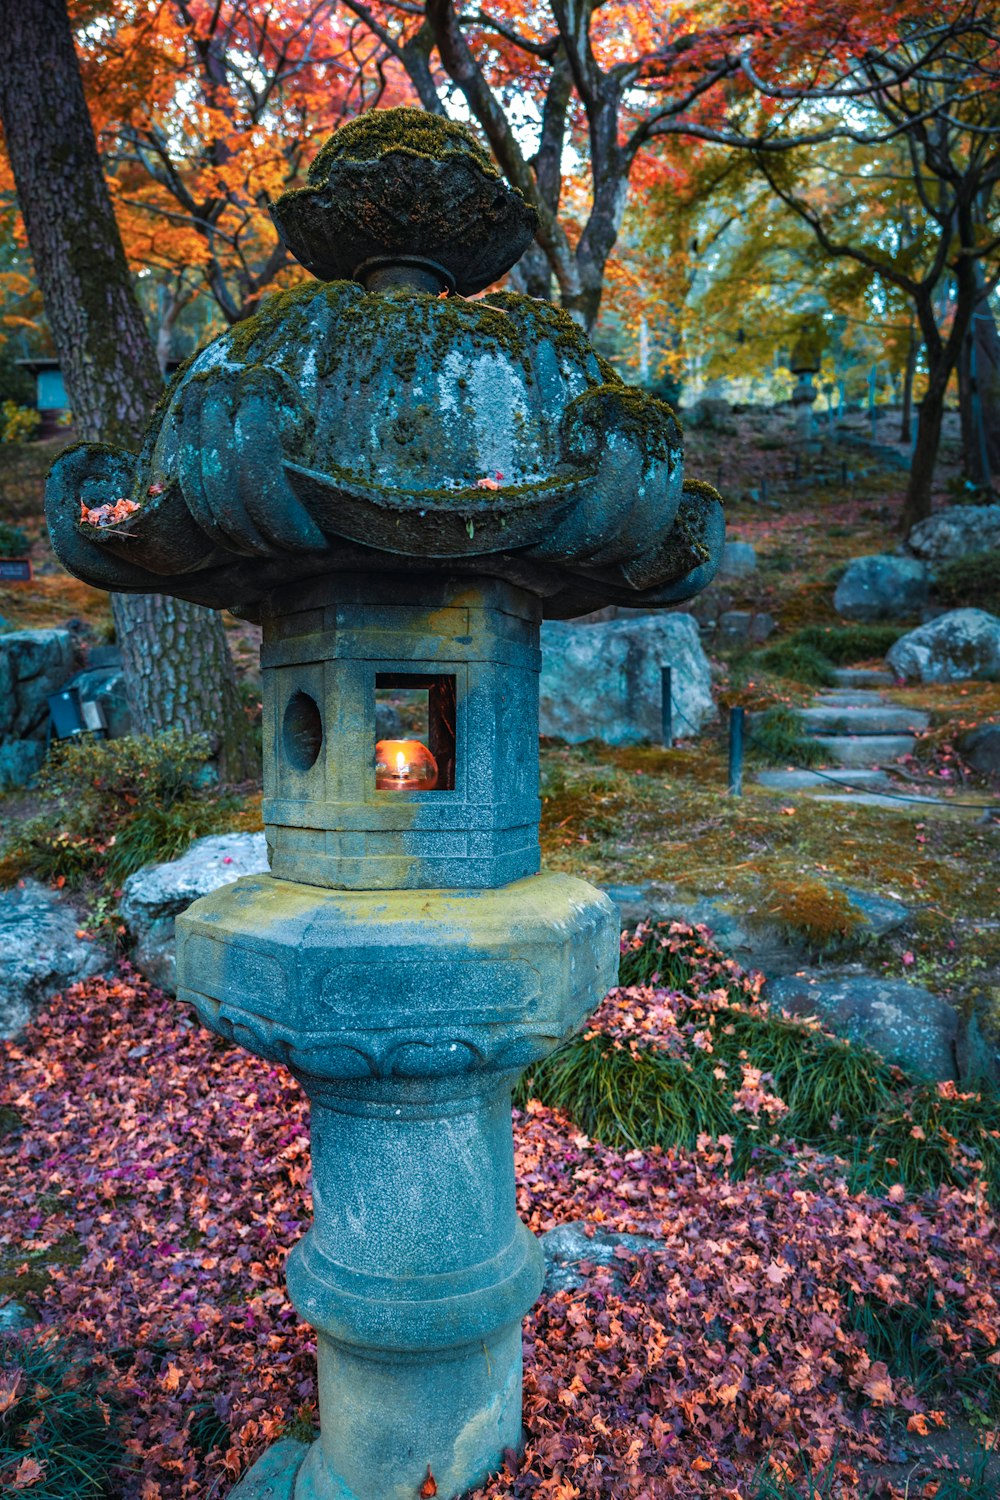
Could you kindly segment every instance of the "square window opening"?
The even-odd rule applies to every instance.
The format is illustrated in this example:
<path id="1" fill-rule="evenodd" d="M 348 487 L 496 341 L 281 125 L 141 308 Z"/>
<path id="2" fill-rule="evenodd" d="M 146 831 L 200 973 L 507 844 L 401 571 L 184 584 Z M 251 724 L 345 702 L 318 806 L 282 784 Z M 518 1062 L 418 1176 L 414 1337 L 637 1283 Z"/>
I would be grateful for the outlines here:
<path id="1" fill-rule="evenodd" d="M 415 791 L 453 790 L 455 785 L 456 721 L 456 676 L 409 673 L 377 673 L 375 679 L 375 721 L 376 727 L 375 772 L 376 789 L 384 791 L 404 790 Z"/>

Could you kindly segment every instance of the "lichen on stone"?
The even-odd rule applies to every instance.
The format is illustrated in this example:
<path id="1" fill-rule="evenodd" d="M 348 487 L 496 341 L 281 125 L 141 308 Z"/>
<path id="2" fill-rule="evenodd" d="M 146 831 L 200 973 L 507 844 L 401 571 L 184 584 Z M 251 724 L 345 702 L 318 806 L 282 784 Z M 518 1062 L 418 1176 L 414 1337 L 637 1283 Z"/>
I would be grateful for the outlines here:
<path id="1" fill-rule="evenodd" d="M 394 151 L 438 161 L 450 155 L 457 155 L 469 160 L 485 175 L 498 180 L 500 175 L 490 156 L 466 126 L 419 109 L 401 108 L 373 110 L 339 128 L 321 148 L 310 167 L 307 176 L 310 184 L 325 182 L 334 161 L 374 162 Z"/>

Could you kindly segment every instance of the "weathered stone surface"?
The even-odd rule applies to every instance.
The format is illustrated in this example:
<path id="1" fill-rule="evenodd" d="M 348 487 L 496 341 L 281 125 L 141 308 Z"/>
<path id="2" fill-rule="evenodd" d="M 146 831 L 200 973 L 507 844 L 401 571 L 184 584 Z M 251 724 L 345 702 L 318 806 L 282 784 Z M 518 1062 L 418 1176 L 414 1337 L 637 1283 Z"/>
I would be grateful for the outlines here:
<path id="1" fill-rule="evenodd" d="M 952 506 L 918 523 L 909 534 L 906 545 L 917 557 L 933 561 L 940 561 L 978 552 L 1000 548 L 1000 504 L 983 506 Z"/>
<path id="2" fill-rule="evenodd" d="M 547 872 L 494 889 L 476 891 L 334 890 L 257 875 L 205 896 L 185 914 L 178 928 L 178 994 L 195 1005 L 206 1025 L 256 1053 L 316 1079 L 411 1077 L 451 1078 L 461 1073 L 526 1065 L 550 1052 L 556 1040 L 574 1028 L 615 982 L 618 961 L 616 917 L 610 902 L 593 888 L 567 875 Z"/>
<path id="3" fill-rule="evenodd" d="M 834 679 L 837 685 L 844 688 L 890 688 L 896 680 L 891 672 L 878 668 L 837 668 L 834 672 Z"/>
<path id="4" fill-rule="evenodd" d="M 13 1300 L 0 1301 L 0 1335 L 10 1333 L 21 1332 L 30 1328 L 37 1322 L 37 1318 L 24 1306 Z"/>
<path id="5" fill-rule="evenodd" d="M 175 951 L 175 920 L 193 901 L 245 875 L 265 873 L 269 867 L 264 833 L 236 833 L 210 836 L 196 841 L 179 859 L 145 867 L 126 879 L 120 905 L 122 919 L 134 944 L 133 962 L 148 978 L 161 987 L 172 990 L 176 982 Z"/>
<path id="6" fill-rule="evenodd" d="M 774 632 L 778 626 L 772 614 L 765 612 L 754 614 L 750 628 L 750 640 L 756 644 L 763 644 Z"/>
<path id="7" fill-rule="evenodd" d="M 696 621 L 686 613 L 614 621 L 596 625 L 549 622 L 542 627 L 542 660 L 540 708 L 540 732 L 577 742 L 592 738 L 615 744 L 632 744 L 659 738 L 661 727 L 661 667 L 671 665 L 675 733 L 679 738 L 695 734 L 715 715 L 709 663 L 703 650 Z"/>
<path id="8" fill-rule="evenodd" d="M 652 1236 L 596 1230 L 584 1221 L 567 1221 L 542 1236 L 541 1243 L 546 1263 L 545 1291 L 549 1294 L 562 1290 L 575 1290 L 587 1280 L 581 1266 L 613 1266 L 622 1259 L 618 1252 L 625 1251 L 631 1254 L 648 1254 L 662 1248 L 662 1242 Z"/>
<path id="9" fill-rule="evenodd" d="M 895 674 L 902 679 L 929 682 L 943 682 L 967 680 L 995 680 L 1000 677 L 1000 618 L 979 609 L 966 608 L 951 611 L 905 635 L 893 645 L 887 654 L 886 661 Z"/>
<path id="10" fill-rule="evenodd" d="M 483 286 L 511 262 L 534 216 L 464 127 L 417 110 L 372 111 L 340 130 L 316 157 L 306 187 L 284 194 L 273 210 L 294 254 L 325 280 L 273 295 L 257 314 L 212 341 L 180 375 L 151 424 L 140 457 L 99 444 L 73 447 L 55 462 L 47 486 L 47 514 L 55 549 L 67 567 L 99 586 L 138 591 L 163 589 L 198 602 L 252 613 L 273 588 L 330 571 L 384 574 L 446 566 L 452 572 L 490 573 L 538 592 L 548 614 L 563 619 L 609 603 L 661 606 L 689 597 L 711 581 L 722 547 L 725 527 L 720 498 L 710 485 L 685 479 L 680 428 L 670 407 L 646 391 L 622 384 L 566 312 L 516 292 L 493 292 L 478 301 L 434 292 Z M 141 514 L 96 526 L 85 516 L 113 497 L 130 497 Z"/>
<path id="11" fill-rule="evenodd" d="M 273 1444 L 229 1493 L 228 1500 L 293 1500 L 297 1476 L 309 1451 L 309 1444 L 286 1437 Z"/>
<path id="12" fill-rule="evenodd" d="M 0 741 L 44 740 L 48 718 L 47 697 L 63 686 L 72 674 L 74 663 L 74 647 L 72 635 L 66 630 L 39 630 L 8 631 L 0 636 Z"/>
<path id="13" fill-rule="evenodd" d="M 0 1037 L 14 1036 L 27 1024 L 45 1001 L 71 984 L 106 970 L 110 960 L 107 952 L 99 943 L 75 936 L 82 920 L 79 911 L 64 895 L 31 879 L 0 893 Z"/>
<path id="14" fill-rule="evenodd" d="M 925 563 L 915 558 L 885 554 L 857 558 L 851 561 L 839 582 L 834 597 L 834 608 L 846 619 L 868 622 L 872 621 L 902 619 L 919 614 L 928 598 L 928 571 Z"/>
<path id="15" fill-rule="evenodd" d="M 852 767 L 870 767 L 898 759 L 913 752 L 916 738 L 911 734 L 894 734 L 836 735 L 816 734 L 810 737 L 822 750 L 825 764 Z"/>
<path id="16" fill-rule="evenodd" d="M 956 1078 L 955 1044 L 958 1033 L 958 1014 L 943 999 L 920 987 L 898 980 L 889 980 L 870 975 L 833 978 L 809 971 L 768 982 L 765 995 L 771 1003 L 798 1015 L 815 1014 L 835 1032 L 856 1043 L 867 1045 L 909 1073 L 936 1080 Z"/>
<path id="17" fill-rule="evenodd" d="M 33 739 L 13 739 L 0 744 L 0 790 L 26 785 L 43 762 L 45 755 L 45 741 Z"/>
<path id="18" fill-rule="evenodd" d="M 1000 723 L 984 723 L 964 733 L 957 742 L 963 757 L 973 769 L 991 777 L 1000 777 Z"/>
<path id="19" fill-rule="evenodd" d="M 931 719 L 926 712 L 890 702 L 854 704 L 846 704 L 836 700 L 818 701 L 811 706 L 795 710 L 805 732 L 814 735 L 846 735 L 869 736 L 893 735 L 922 732 L 928 728 Z"/>
<path id="20" fill-rule="evenodd" d="M 719 946 L 729 952 L 748 949 L 752 941 L 752 934 L 744 916 L 723 898 L 699 897 L 655 882 L 644 885 L 610 885 L 602 888 L 615 904 L 622 927 L 633 927 L 639 922 L 649 919 L 669 922 L 674 921 L 706 927 Z"/>
<path id="21" fill-rule="evenodd" d="M 214 1031 L 292 1069 L 310 1095 L 315 1224 L 288 1259 L 288 1288 L 295 1307 L 318 1330 L 320 1411 L 329 1414 L 301 1469 L 297 1494 L 358 1496 L 358 1500 L 414 1500 L 430 1463 L 442 1496 L 454 1496 L 480 1484 L 521 1433 L 521 1317 L 541 1289 L 545 1267 L 539 1246 L 516 1215 L 508 1080 L 582 1022 L 614 981 L 618 959 L 617 926 L 611 902 L 578 879 L 550 872 L 487 891 L 337 891 L 259 875 L 203 897 L 178 920 L 178 992 Z"/>
<path id="22" fill-rule="evenodd" d="M 719 615 L 716 640 L 717 645 L 724 648 L 745 646 L 749 642 L 753 618 L 752 611 L 728 610 Z"/>
<path id="23" fill-rule="evenodd" d="M 720 578 L 734 578 L 747 576 L 755 572 L 757 565 L 756 549 L 749 542 L 730 540 L 724 543 L 718 571 Z"/>
<path id="24" fill-rule="evenodd" d="M 839 886 L 856 912 L 860 915 L 871 936 L 881 937 L 906 925 L 911 915 L 910 909 L 901 901 L 894 897 L 880 895 L 848 886 Z"/>

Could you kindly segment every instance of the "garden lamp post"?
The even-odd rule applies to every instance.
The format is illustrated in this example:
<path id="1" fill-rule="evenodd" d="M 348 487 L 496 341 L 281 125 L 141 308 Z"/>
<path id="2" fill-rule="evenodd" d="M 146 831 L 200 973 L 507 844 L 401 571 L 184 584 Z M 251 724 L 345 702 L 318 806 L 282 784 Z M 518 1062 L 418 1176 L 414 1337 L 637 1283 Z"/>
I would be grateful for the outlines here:
<path id="1" fill-rule="evenodd" d="M 101 446 L 75 448 L 56 461 L 46 499 L 55 546 L 71 571 L 103 587 L 171 592 L 263 622 L 264 810 L 271 873 L 239 880 L 196 902 L 177 922 L 178 992 L 215 1032 L 293 1071 L 311 1098 L 314 1224 L 287 1262 L 291 1300 L 317 1331 L 321 1430 L 316 1442 L 265 1455 L 234 1493 L 300 1500 L 408 1500 L 433 1490 L 446 1500 L 481 1482 L 521 1440 L 521 1321 L 543 1282 L 540 1248 L 515 1213 L 510 1092 L 520 1073 L 577 1028 L 617 978 L 617 919 L 608 898 L 585 883 L 538 867 L 538 686 L 540 621 L 619 602 L 655 608 L 691 596 L 714 575 L 724 531 L 720 499 L 709 486 L 684 481 L 679 430 L 668 406 L 621 383 L 570 319 L 549 305 L 509 293 L 465 300 L 500 278 L 531 242 L 536 216 L 465 128 L 416 110 L 373 111 L 337 132 L 317 156 L 304 187 L 279 199 L 273 215 L 290 250 L 317 279 L 276 296 L 253 318 L 221 335 L 176 377 L 137 457 Z M 417 731 L 377 738 L 378 695 L 403 691 L 423 706 Z M 91 527 L 80 512 L 129 495 L 137 506 L 121 523 Z"/>

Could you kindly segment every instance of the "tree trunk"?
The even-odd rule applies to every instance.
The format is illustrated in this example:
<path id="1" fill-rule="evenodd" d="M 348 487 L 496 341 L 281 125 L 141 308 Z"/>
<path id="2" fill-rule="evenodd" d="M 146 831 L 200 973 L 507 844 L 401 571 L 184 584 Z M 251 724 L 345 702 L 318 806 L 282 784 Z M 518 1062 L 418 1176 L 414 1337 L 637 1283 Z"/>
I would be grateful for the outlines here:
<path id="1" fill-rule="evenodd" d="M 911 442 L 912 428 L 912 399 L 918 349 L 918 344 L 914 327 L 911 320 L 909 334 L 909 340 L 903 380 L 902 403 L 902 414 L 900 436 L 900 442 L 907 443 Z"/>
<path id="2" fill-rule="evenodd" d="M 134 290 L 103 173 L 83 89 L 65 0 L 0 0 L 0 34 L 6 39 L 0 59 L 0 117 L 47 318 L 61 365 L 80 436 L 134 448 L 162 387 L 157 360 Z M 246 774 L 243 753 L 231 748 L 235 729 L 246 724 L 236 696 L 232 663 L 213 681 L 229 654 L 221 618 L 198 606 L 159 597 L 115 596 L 113 610 L 124 659 L 126 688 L 136 732 L 151 732 L 171 724 L 207 733 L 220 748 L 220 774 L 232 778 Z M 163 669 L 179 638 L 184 650 Z"/>
<path id="3" fill-rule="evenodd" d="M 246 751 L 246 717 L 239 706 L 234 667 L 220 616 L 213 610 L 190 607 L 185 601 L 157 595 L 130 595 L 127 628 L 119 634 L 124 663 L 137 687 L 139 715 L 147 733 L 176 727 L 191 735 L 203 733 L 211 737 L 214 757 L 232 773 L 242 774 Z M 212 725 L 207 722 L 206 709 L 224 700 L 231 706 L 224 715 L 216 713 Z M 114 602 L 116 616 L 124 595 L 115 595 Z M 198 662 L 198 673 L 191 673 L 189 663 Z"/>
<path id="4" fill-rule="evenodd" d="M 970 327 L 963 342 L 959 366 L 959 394 L 962 434 L 964 474 L 974 484 L 987 487 L 1000 481 L 1000 336 L 988 299 L 984 296 L 975 309 Z M 976 266 L 977 280 L 981 286 L 983 282 L 982 267 Z"/>
<path id="5" fill-rule="evenodd" d="M 901 529 L 905 535 L 919 522 L 931 514 L 933 481 L 940 441 L 949 371 L 940 372 L 932 370 L 927 391 L 920 405 L 916 438 L 907 493 L 901 520 Z"/>

